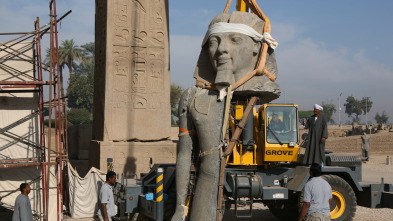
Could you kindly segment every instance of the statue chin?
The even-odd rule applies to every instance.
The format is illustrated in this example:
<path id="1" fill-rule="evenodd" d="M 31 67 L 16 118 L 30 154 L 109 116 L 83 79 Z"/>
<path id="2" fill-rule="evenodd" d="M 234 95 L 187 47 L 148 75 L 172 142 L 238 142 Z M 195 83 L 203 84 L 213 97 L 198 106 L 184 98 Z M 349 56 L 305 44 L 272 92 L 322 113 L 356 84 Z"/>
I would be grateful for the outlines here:
<path id="1" fill-rule="evenodd" d="M 231 85 L 235 83 L 235 78 L 233 73 L 232 70 L 218 70 L 216 75 L 215 82 L 216 85 L 227 86 Z"/>

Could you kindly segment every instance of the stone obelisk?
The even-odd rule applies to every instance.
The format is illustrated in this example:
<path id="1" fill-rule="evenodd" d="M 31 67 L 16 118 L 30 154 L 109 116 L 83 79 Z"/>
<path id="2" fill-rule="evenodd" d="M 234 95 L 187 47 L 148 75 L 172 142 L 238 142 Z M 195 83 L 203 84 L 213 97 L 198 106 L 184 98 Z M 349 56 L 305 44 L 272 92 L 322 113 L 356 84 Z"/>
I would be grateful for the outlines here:
<path id="1" fill-rule="evenodd" d="M 93 121 L 93 139 L 89 151 L 89 164 L 104 170 L 106 169 L 106 158 L 113 158 L 113 164 L 115 172 L 126 172 L 133 173 L 148 172 L 150 158 L 156 163 L 166 163 L 175 162 L 176 146 L 173 142 L 165 140 L 170 136 L 171 123 L 170 100 L 169 45 L 168 22 L 168 0 L 96 0 L 95 39 L 95 75 Z"/>

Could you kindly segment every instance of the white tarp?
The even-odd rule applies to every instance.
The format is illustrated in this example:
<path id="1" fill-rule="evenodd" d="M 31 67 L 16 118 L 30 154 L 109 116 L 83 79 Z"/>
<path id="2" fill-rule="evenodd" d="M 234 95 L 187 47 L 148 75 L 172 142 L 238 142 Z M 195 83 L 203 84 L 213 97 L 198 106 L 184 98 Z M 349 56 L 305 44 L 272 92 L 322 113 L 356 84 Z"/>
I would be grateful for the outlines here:
<path id="1" fill-rule="evenodd" d="M 71 165 L 68 168 L 69 182 L 70 208 L 71 218 L 82 218 L 93 217 L 96 213 L 98 209 L 99 190 L 104 183 L 106 178 L 106 173 L 95 168 L 91 168 L 84 178 L 80 177 L 76 170 L 73 169 Z"/>

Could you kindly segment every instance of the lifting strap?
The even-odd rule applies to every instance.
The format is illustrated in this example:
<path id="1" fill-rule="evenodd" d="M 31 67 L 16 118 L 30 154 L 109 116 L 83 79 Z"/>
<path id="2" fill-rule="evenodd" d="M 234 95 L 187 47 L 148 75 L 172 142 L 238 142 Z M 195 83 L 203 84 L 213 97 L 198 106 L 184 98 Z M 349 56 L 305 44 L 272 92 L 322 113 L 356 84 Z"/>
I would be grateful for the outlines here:
<path id="1" fill-rule="evenodd" d="M 244 112 L 241 120 L 235 130 L 230 141 L 229 142 L 228 146 L 225 150 L 225 151 L 221 156 L 219 180 L 218 193 L 217 208 L 216 217 L 216 221 L 220 221 L 221 220 L 222 212 L 222 207 L 223 193 L 224 183 L 225 171 L 227 156 L 231 154 L 235 145 L 236 145 L 246 123 L 249 117 L 258 98 L 254 96 L 250 100 Z"/>

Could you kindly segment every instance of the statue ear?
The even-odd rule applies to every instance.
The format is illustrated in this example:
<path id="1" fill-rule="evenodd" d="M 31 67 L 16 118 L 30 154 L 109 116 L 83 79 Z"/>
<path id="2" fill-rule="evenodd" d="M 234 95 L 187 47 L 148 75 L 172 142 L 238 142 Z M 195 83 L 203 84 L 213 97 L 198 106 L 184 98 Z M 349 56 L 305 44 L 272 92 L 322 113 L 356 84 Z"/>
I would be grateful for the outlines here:
<path id="1" fill-rule="evenodd" d="M 257 56 L 260 50 L 261 44 L 258 42 L 254 42 L 254 46 L 253 49 L 254 57 L 256 54 Z"/>

